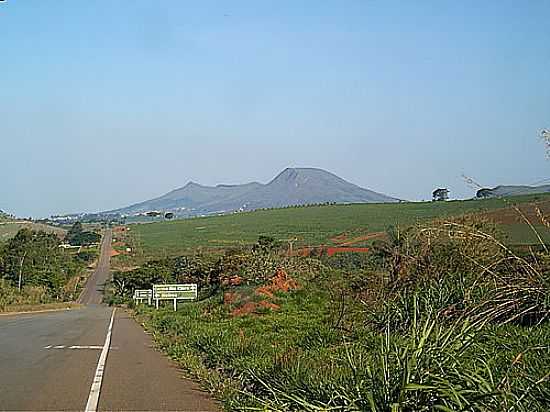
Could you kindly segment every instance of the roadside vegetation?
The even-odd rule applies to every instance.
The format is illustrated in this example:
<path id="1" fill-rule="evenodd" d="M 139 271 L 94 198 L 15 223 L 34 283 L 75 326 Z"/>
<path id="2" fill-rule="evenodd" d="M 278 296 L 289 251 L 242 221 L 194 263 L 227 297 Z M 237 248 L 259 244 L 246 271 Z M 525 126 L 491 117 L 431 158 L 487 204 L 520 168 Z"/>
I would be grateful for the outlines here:
<path id="1" fill-rule="evenodd" d="M 159 346 L 222 401 L 228 410 L 309 411 L 547 411 L 550 407 L 550 256 L 545 239 L 550 228 L 544 201 L 517 210 L 518 216 L 531 219 L 527 225 L 535 241 L 531 246 L 513 244 L 505 226 L 486 213 L 436 218 L 385 227 L 384 236 L 371 240 L 369 253 L 298 256 L 290 254 L 282 228 L 273 236 L 266 235 L 269 225 L 257 226 L 263 234 L 248 245 L 230 246 L 214 252 L 196 247 L 185 254 L 151 259 L 137 268 L 115 272 L 110 290 L 112 303 L 128 302 L 134 288 L 150 288 L 153 283 L 192 282 L 200 284 L 199 302 L 182 305 L 176 313 L 168 307 L 157 311 L 146 306 L 136 307 L 136 316 L 153 334 Z M 336 224 L 322 235 L 334 238 L 339 230 L 355 233 L 353 224 L 344 228 Z M 250 219 L 253 214 L 229 216 L 233 222 Z M 295 219 L 290 225 L 307 225 L 311 221 Z M 137 230 L 143 242 L 146 229 Z M 339 208 L 345 214 L 353 206 Z"/>
<path id="2" fill-rule="evenodd" d="M 79 250 L 61 248 L 62 240 L 55 234 L 23 228 L 11 239 L 0 245 L 0 311 L 13 310 L 14 306 L 26 309 L 33 305 L 50 305 L 61 302 L 68 302 L 76 300 L 86 277 L 86 269 L 97 257 L 97 248 L 90 248 Z"/>

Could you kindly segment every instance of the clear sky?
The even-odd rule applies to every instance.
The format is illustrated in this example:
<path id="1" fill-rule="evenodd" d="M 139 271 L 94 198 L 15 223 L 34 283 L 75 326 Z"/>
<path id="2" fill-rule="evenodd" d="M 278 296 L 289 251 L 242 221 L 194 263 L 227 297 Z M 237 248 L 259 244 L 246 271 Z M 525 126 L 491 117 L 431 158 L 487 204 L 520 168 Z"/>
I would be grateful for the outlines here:
<path id="1" fill-rule="evenodd" d="M 106 210 L 154 197 L 193 180 L 204 184 L 237 183 L 255 180 L 265 183 L 286 167 L 321 167 L 361 186 L 404 199 L 427 199 L 435 186 L 448 186 L 453 197 L 468 197 L 475 192 L 460 178 L 463 173 L 486 185 L 539 182 L 549 176 L 550 166 L 538 137 L 539 129 L 550 126 L 550 1 L 404 1 L 288 0 L 265 1 L 105 0 L 10 0 L 0 4 L 0 207 L 19 215 L 46 216 L 53 213 Z"/>

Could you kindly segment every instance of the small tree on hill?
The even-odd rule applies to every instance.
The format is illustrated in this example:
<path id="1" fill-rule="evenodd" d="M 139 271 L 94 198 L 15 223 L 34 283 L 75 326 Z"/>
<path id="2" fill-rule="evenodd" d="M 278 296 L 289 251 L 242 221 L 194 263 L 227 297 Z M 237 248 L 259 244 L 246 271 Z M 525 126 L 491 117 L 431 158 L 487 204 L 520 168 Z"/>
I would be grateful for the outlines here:
<path id="1" fill-rule="evenodd" d="M 488 198 L 492 197 L 492 190 L 488 188 L 480 188 L 476 193 L 476 197 L 479 198 Z"/>
<path id="2" fill-rule="evenodd" d="M 449 194 L 449 190 L 445 188 L 438 188 L 433 191 L 432 196 L 432 200 L 435 201 L 444 201 L 448 200 Z"/>
<path id="3" fill-rule="evenodd" d="M 546 153 L 547 157 L 550 158 L 550 129 L 543 129 L 540 134 L 541 138 L 543 141 L 545 145 Z"/>

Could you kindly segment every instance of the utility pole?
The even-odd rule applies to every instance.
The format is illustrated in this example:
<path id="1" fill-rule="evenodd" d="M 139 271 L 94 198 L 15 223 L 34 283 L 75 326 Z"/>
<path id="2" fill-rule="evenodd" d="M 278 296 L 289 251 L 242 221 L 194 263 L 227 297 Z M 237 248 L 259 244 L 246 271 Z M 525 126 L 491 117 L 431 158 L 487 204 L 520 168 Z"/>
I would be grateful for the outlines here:
<path id="1" fill-rule="evenodd" d="M 295 242 L 299 239 L 296 237 L 293 239 L 291 239 L 287 242 L 289 242 L 289 256 L 292 256 L 293 254 L 293 246 L 294 242 Z"/>
<path id="2" fill-rule="evenodd" d="M 22 284 L 22 272 L 24 261 L 26 257 L 27 253 L 27 251 L 25 251 L 22 256 L 19 263 L 19 271 L 18 284 L 18 288 L 19 292 L 21 292 Z"/>

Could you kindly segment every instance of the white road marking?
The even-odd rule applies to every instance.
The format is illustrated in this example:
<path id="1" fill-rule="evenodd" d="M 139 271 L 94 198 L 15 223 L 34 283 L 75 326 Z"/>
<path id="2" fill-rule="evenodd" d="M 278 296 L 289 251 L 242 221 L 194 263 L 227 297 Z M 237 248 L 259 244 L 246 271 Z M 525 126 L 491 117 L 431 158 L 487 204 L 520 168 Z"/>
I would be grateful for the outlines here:
<path id="1" fill-rule="evenodd" d="M 70 346 L 60 345 L 55 346 L 53 345 L 49 345 L 44 347 L 44 349 L 68 349 L 73 350 L 77 349 L 92 350 L 102 350 L 104 346 L 92 345 L 74 345 Z M 118 347 L 112 347 L 112 345 L 109 349 L 114 350 L 118 349 Z"/>
<path id="2" fill-rule="evenodd" d="M 102 349 L 102 346 L 96 346 L 90 345 L 88 346 L 74 345 L 67 348 L 70 349 L 98 349 L 98 350 Z"/>
<path id="3" fill-rule="evenodd" d="M 85 409 L 86 412 L 96 412 L 99 399 L 102 381 L 107 357 L 110 346 L 112 331 L 116 308 L 114 308 L 111 317 L 105 341 L 99 359 L 97 367 L 93 381 L 91 387 L 88 399 Z"/>

